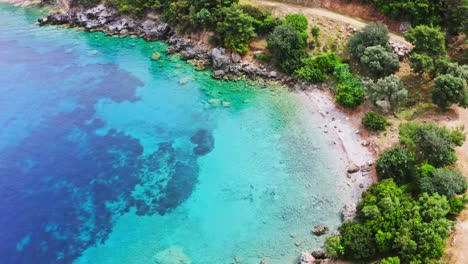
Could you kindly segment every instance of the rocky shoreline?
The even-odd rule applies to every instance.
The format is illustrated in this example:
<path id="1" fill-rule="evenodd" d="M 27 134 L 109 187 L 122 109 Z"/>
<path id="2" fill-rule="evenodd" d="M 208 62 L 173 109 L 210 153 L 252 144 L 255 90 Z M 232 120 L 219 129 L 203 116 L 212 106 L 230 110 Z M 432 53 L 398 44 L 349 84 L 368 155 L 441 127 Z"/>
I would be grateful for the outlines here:
<path id="1" fill-rule="evenodd" d="M 179 34 L 176 29 L 167 23 L 162 21 L 156 16 L 148 17 L 142 20 L 137 20 L 121 15 L 117 10 L 101 5 L 85 10 L 64 12 L 62 11 L 54 12 L 44 17 L 39 18 L 37 22 L 40 26 L 49 25 L 65 25 L 82 28 L 87 31 L 101 31 L 108 35 L 117 35 L 121 37 L 126 37 L 131 35 L 141 37 L 149 41 L 163 41 L 170 45 L 166 52 L 168 54 L 179 54 L 182 59 L 187 61 L 200 71 L 209 68 L 213 70 L 212 76 L 216 79 L 229 80 L 235 80 L 245 77 L 255 80 L 261 79 L 291 86 L 295 86 L 298 82 L 294 77 L 283 75 L 263 64 L 256 66 L 242 61 L 242 57 L 235 52 L 228 54 L 224 48 L 210 48 L 207 44 L 184 37 Z M 307 85 L 304 83 L 298 83 L 302 85 Z"/>

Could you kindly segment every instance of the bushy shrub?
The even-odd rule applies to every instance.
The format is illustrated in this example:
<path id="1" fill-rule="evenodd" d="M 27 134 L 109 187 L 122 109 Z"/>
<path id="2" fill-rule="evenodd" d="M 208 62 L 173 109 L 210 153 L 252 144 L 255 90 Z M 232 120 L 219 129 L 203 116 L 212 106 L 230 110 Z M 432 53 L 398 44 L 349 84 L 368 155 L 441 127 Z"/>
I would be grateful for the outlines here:
<path id="1" fill-rule="evenodd" d="M 361 260 L 370 258 L 374 255 L 376 251 L 375 240 L 373 235 L 368 229 L 361 225 L 355 222 L 347 221 L 340 227 L 341 237 L 341 243 L 344 248 L 344 255 L 348 258 Z"/>
<path id="2" fill-rule="evenodd" d="M 390 75 L 395 73 L 400 67 L 399 61 L 397 55 L 386 48 L 382 46 L 378 45 L 378 46 L 367 47 L 360 58 L 360 64 L 374 77 L 378 78 Z"/>
<path id="3" fill-rule="evenodd" d="M 324 247 L 326 254 L 334 258 L 338 258 L 344 256 L 344 248 L 342 244 L 341 246 L 341 236 L 329 236 L 328 238 L 327 236 L 325 243 L 324 242 Z"/>
<path id="4" fill-rule="evenodd" d="M 254 58 L 265 62 L 271 62 L 272 58 L 272 56 L 268 54 L 260 53 L 255 53 L 254 56 Z"/>
<path id="5" fill-rule="evenodd" d="M 345 64 L 339 64 L 335 66 L 333 74 L 334 78 L 336 79 L 338 84 L 336 88 L 336 92 L 335 97 L 338 103 L 343 106 L 349 108 L 353 109 L 357 107 L 362 104 L 365 100 L 366 95 L 361 83 L 360 79 L 353 77 L 353 76 L 349 69 L 349 65 Z"/>
<path id="6" fill-rule="evenodd" d="M 372 46 L 377 46 L 379 45 L 386 48 L 386 49 L 390 50 L 388 43 L 389 38 L 388 34 L 389 32 L 387 26 L 382 23 L 370 23 L 361 31 L 353 35 L 349 40 L 348 44 L 348 48 L 352 55 L 356 59 L 360 59 L 364 53 L 365 49 Z"/>
<path id="7" fill-rule="evenodd" d="M 269 35 L 268 42 L 268 49 L 269 49 L 281 70 L 287 73 L 292 73 L 301 66 L 302 59 L 306 57 L 306 54 L 304 50 L 306 44 L 301 37 L 300 32 L 293 27 L 289 25 L 280 25 L 275 28 L 273 32 Z"/>
<path id="8" fill-rule="evenodd" d="M 366 95 L 364 90 L 359 79 L 351 81 L 342 83 L 340 83 L 337 85 L 335 98 L 340 105 L 348 108 L 355 109 L 365 101 L 365 97 Z"/>
<path id="9" fill-rule="evenodd" d="M 379 261 L 379 264 L 400 264 L 400 260 L 398 256 L 394 257 L 390 257 L 383 259 Z"/>
<path id="10" fill-rule="evenodd" d="M 362 123 L 366 129 L 373 131 L 385 131 L 386 127 L 390 124 L 385 118 L 384 116 L 379 115 L 373 111 L 369 111 L 363 116 L 362 121 Z"/>
<path id="11" fill-rule="evenodd" d="M 420 161 L 426 161 L 430 164 L 436 167 L 441 167 L 449 165 L 455 162 L 457 159 L 454 148 L 456 146 L 461 146 L 465 139 L 465 134 L 462 132 L 464 128 L 458 128 L 454 130 L 449 130 L 444 127 L 440 127 L 434 124 L 407 123 L 400 125 L 400 135 L 399 133 L 400 142 L 407 147 L 417 153 L 417 159 Z"/>
<path id="12" fill-rule="evenodd" d="M 440 168 L 433 171 L 431 175 L 427 177 L 421 178 L 420 183 L 420 188 L 421 192 L 426 192 L 430 194 L 437 193 L 444 196 L 451 197 L 457 194 L 461 194 L 465 192 L 468 186 L 465 177 L 458 171 L 446 168 Z"/>
<path id="13" fill-rule="evenodd" d="M 453 104 L 459 104 L 460 106 L 465 108 L 468 107 L 468 87 L 467 82 L 464 78 L 456 77 L 450 74 L 445 74 L 447 75 L 442 75 L 434 79 L 436 86 L 431 90 L 432 96 L 432 100 L 439 108 L 444 109 L 448 108 Z"/>
<path id="14" fill-rule="evenodd" d="M 463 211 L 465 208 L 465 206 L 468 201 L 468 200 L 466 197 L 466 195 L 462 196 L 464 197 L 450 197 L 449 200 L 450 209 L 449 214 L 454 215 L 456 215 Z"/>
<path id="15" fill-rule="evenodd" d="M 300 32 L 304 32 L 307 30 L 308 26 L 308 21 L 306 17 L 302 14 L 287 14 L 285 18 L 285 24 L 289 25 L 293 27 L 298 31 Z"/>
<path id="16" fill-rule="evenodd" d="M 408 92 L 400 78 L 394 75 L 391 75 L 384 78 L 380 79 L 376 82 L 371 81 L 363 83 L 366 89 L 368 97 L 373 103 L 379 107 L 382 112 L 387 113 L 393 111 L 397 111 L 401 105 L 405 102 L 408 96 Z"/>
<path id="17" fill-rule="evenodd" d="M 315 25 L 311 27 L 311 35 L 313 36 L 315 44 L 316 43 L 318 43 L 318 39 L 320 34 L 320 28 L 316 25 Z"/>
<path id="18" fill-rule="evenodd" d="M 327 77 L 333 73 L 335 66 L 341 62 L 340 58 L 333 52 L 328 53 L 320 54 L 314 57 L 306 58 L 302 60 L 302 67 L 295 71 L 295 75 L 300 79 L 311 82 L 320 82 L 324 81 Z"/>
<path id="19" fill-rule="evenodd" d="M 153 10 L 157 9 L 161 7 L 161 2 L 158 0 L 148 0 L 150 1 L 142 0 L 110 0 L 110 3 L 118 8 L 120 12 L 136 17 L 139 17 L 149 10 Z M 90 6 L 94 5 L 97 1 L 89 0 L 82 0 L 85 7 L 86 6 Z"/>
<path id="20" fill-rule="evenodd" d="M 415 154 L 405 148 L 401 147 L 396 147 L 396 148 L 383 152 L 379 157 L 376 164 L 377 175 L 381 178 L 392 178 L 398 183 L 403 183 L 411 181 L 415 173 Z"/>

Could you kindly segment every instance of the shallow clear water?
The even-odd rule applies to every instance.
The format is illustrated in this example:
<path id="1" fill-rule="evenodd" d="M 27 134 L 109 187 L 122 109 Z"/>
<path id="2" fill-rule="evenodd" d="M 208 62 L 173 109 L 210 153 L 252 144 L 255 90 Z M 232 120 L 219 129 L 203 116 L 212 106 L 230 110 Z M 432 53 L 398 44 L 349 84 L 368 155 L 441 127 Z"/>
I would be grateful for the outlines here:
<path id="1" fill-rule="evenodd" d="M 42 11 L 37 9 L 23 9 L 0 3 L 0 256 L 3 263 L 195 263 L 259 263 L 263 257 L 270 263 L 293 263 L 302 249 L 314 250 L 324 239 L 311 235 L 310 230 L 315 224 L 325 224 L 335 229 L 340 223 L 340 209 L 348 197 L 343 168 L 337 151 L 319 128 L 319 117 L 309 114 L 293 93 L 277 87 L 256 87 L 243 82 L 222 82 L 211 79 L 208 71 L 197 72 L 191 66 L 175 57 L 162 56 L 162 61 L 149 60 L 153 52 L 166 50 L 166 44 L 133 38 L 123 39 L 58 27 L 39 27 L 33 24 Z M 212 106 L 213 99 L 229 103 L 232 107 Z"/>

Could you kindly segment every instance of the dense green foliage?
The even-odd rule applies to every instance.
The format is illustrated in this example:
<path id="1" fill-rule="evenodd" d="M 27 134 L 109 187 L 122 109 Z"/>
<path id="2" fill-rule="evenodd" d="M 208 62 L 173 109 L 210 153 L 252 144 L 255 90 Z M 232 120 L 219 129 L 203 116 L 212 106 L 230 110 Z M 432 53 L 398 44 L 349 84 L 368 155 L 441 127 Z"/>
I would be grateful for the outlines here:
<path id="1" fill-rule="evenodd" d="M 441 167 L 452 164 L 457 160 L 454 147 L 462 145 L 465 139 L 465 136 L 460 129 L 458 129 L 451 131 L 444 127 L 440 127 L 434 124 L 427 124 L 408 123 L 400 125 L 400 142 L 416 153 L 417 160 L 421 162 L 426 161 L 436 167 Z"/>
<path id="2" fill-rule="evenodd" d="M 400 264 L 400 260 L 398 256 L 394 257 L 390 257 L 383 259 L 379 261 L 379 264 Z"/>
<path id="3" fill-rule="evenodd" d="M 385 131 L 386 127 L 391 124 L 384 118 L 386 117 L 379 115 L 373 111 L 369 111 L 363 116 L 362 121 L 362 123 L 366 129 L 373 131 Z"/>
<path id="4" fill-rule="evenodd" d="M 325 251 L 333 257 L 344 257 L 355 260 L 363 261 L 370 261 L 385 257 L 378 262 L 387 264 L 396 263 L 409 263 L 413 264 L 434 263 L 444 254 L 445 242 L 453 223 L 448 219 L 448 215 L 454 215 L 462 211 L 467 201 L 466 197 L 454 196 L 465 192 L 468 186 L 465 177 L 457 171 L 443 167 L 437 169 L 433 166 L 447 165 L 433 162 L 445 161 L 447 149 L 438 146 L 442 142 L 433 142 L 437 147 L 428 147 L 431 140 L 427 135 L 434 134 L 442 138 L 452 151 L 454 145 L 461 146 L 464 140 L 464 135 L 460 129 L 451 130 L 431 124 L 424 125 L 412 123 L 400 125 L 400 146 L 382 153 L 377 161 L 377 175 L 384 180 L 373 185 L 362 195 L 362 199 L 357 209 L 357 222 L 345 222 L 340 229 L 341 235 L 327 238 Z M 433 149 L 430 154 L 427 149 Z"/>
<path id="5" fill-rule="evenodd" d="M 453 35 L 463 31 L 464 27 L 466 28 L 468 8 L 468 3 L 464 0 L 361 0 L 364 2 L 372 2 L 379 8 L 382 13 L 395 19 L 404 20 L 409 20 L 414 25 L 418 25 L 422 24 L 429 25 L 442 25 Z"/>
<path id="6" fill-rule="evenodd" d="M 327 237 L 325 242 L 324 245 L 325 252 L 330 256 L 334 258 L 344 257 L 344 247 L 341 242 L 341 236 L 330 236 L 328 237 Z"/>
<path id="7" fill-rule="evenodd" d="M 348 44 L 348 48 L 354 58 L 358 60 L 362 57 L 366 49 L 366 48 L 374 46 L 381 46 L 390 51 L 388 44 L 389 37 L 388 34 L 389 32 L 387 26 L 381 23 L 370 23 L 361 31 L 354 34 L 349 40 Z"/>
<path id="8" fill-rule="evenodd" d="M 376 167 L 378 176 L 383 179 L 388 178 L 392 178 L 398 183 L 405 183 L 411 181 L 415 173 L 415 155 L 411 152 L 405 148 L 401 147 L 397 147 L 390 150 L 388 150 L 382 153 L 376 163 Z"/>
<path id="9" fill-rule="evenodd" d="M 338 85 L 337 85 L 335 97 L 338 103 L 343 106 L 349 108 L 355 108 L 362 104 L 365 100 L 366 95 L 359 78 L 354 77 L 350 71 L 348 64 L 338 64 L 335 68 L 333 75 L 337 81 Z"/>
<path id="10" fill-rule="evenodd" d="M 416 73 L 427 73 L 433 78 L 446 69 L 448 62 L 447 54 L 445 46 L 445 38 L 443 33 L 437 28 L 422 25 L 411 29 L 405 36 L 405 39 L 412 43 L 414 47 L 410 59 L 411 66 Z"/>
<path id="11" fill-rule="evenodd" d="M 249 5 L 241 5 L 240 7 L 244 13 L 252 17 L 253 19 L 253 25 L 257 34 L 259 35 L 263 35 L 271 33 L 275 27 L 281 25 L 282 21 L 278 18 L 273 17 L 270 11 L 263 11 L 259 9 L 256 7 Z"/>
<path id="12" fill-rule="evenodd" d="M 396 54 L 388 50 L 387 48 L 380 45 L 375 46 L 371 46 L 366 48 L 360 58 L 360 64 L 374 77 L 379 78 L 387 76 L 394 73 L 399 70 L 400 66 L 398 58 Z"/>
<path id="13" fill-rule="evenodd" d="M 458 171 L 446 168 L 439 168 L 434 170 L 430 176 L 425 177 L 420 179 L 420 188 L 421 192 L 425 192 L 430 194 L 437 193 L 444 196 L 451 197 L 457 194 L 461 194 L 465 192 L 468 186 L 465 177 Z"/>
<path id="14" fill-rule="evenodd" d="M 335 67 L 342 61 L 336 54 L 332 52 L 325 53 L 321 54 L 314 57 L 309 57 L 302 60 L 302 67 L 301 67 L 295 71 L 295 76 L 302 80 L 313 82 L 323 82 L 329 76 L 333 74 Z"/>
<path id="15" fill-rule="evenodd" d="M 445 109 L 449 107 L 453 104 L 458 104 L 464 108 L 468 107 L 468 86 L 466 80 L 462 78 L 454 76 L 450 74 L 445 74 L 447 75 L 442 75 L 434 79 L 436 85 L 432 90 L 432 101 L 440 108 Z"/>
<path id="16" fill-rule="evenodd" d="M 287 14 L 285 18 L 285 24 L 289 25 L 293 27 L 298 31 L 300 32 L 304 32 L 307 30 L 308 26 L 308 21 L 306 17 L 302 14 Z"/>
<path id="17" fill-rule="evenodd" d="M 355 259 L 368 259 L 374 255 L 376 250 L 375 241 L 374 237 L 370 230 L 363 226 L 355 222 L 347 221 L 340 227 L 341 237 L 341 244 L 344 248 L 344 256 L 348 258 Z"/>
<path id="18" fill-rule="evenodd" d="M 223 13 L 226 15 L 223 21 L 218 22 L 216 29 L 216 32 L 223 36 L 224 47 L 228 48 L 240 54 L 245 54 L 248 50 L 248 44 L 250 39 L 256 35 L 255 30 L 253 26 L 253 18 L 245 13 L 236 5 L 231 5 L 233 6 L 223 8 L 222 14 Z"/>
<path id="19" fill-rule="evenodd" d="M 376 82 L 370 81 L 364 83 L 368 97 L 373 103 L 379 107 L 382 112 L 387 113 L 393 111 L 397 111 L 401 105 L 405 102 L 408 96 L 408 92 L 400 78 L 395 75 L 391 75 L 381 79 Z"/>
<path id="20" fill-rule="evenodd" d="M 290 25 L 280 25 L 275 28 L 273 32 L 269 35 L 268 42 L 268 48 L 272 54 L 281 70 L 287 73 L 293 73 L 294 71 L 302 66 L 302 59 L 306 57 L 305 48 L 306 44 L 301 36 L 300 32 Z"/>

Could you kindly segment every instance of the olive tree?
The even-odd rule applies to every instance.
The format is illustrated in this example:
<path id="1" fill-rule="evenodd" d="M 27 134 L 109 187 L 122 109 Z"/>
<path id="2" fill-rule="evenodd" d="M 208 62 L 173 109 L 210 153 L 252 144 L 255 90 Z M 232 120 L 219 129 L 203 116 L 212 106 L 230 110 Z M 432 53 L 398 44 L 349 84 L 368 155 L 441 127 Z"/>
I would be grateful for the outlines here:
<path id="1" fill-rule="evenodd" d="M 391 75 L 384 78 L 378 80 L 377 82 L 369 81 L 365 83 L 365 87 L 367 92 L 368 98 L 381 109 L 385 113 L 398 110 L 399 107 L 404 103 L 408 96 L 408 92 L 400 78 L 394 75 Z"/>
<path id="2" fill-rule="evenodd" d="M 360 59 L 360 64 L 373 76 L 377 78 L 387 76 L 394 73 L 399 70 L 400 66 L 398 58 L 396 54 L 390 51 L 381 45 L 366 47 Z"/>

